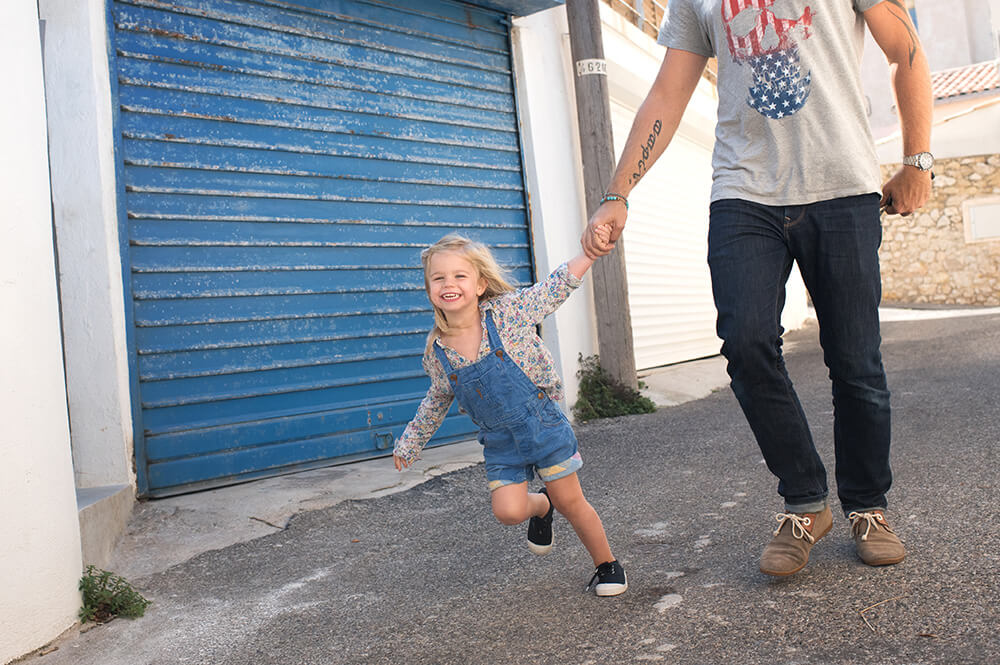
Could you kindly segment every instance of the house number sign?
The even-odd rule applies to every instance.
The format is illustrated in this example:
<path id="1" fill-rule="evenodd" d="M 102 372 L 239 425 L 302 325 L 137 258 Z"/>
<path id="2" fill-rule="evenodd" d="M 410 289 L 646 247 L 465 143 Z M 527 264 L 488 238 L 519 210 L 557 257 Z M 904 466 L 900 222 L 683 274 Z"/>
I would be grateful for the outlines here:
<path id="1" fill-rule="evenodd" d="M 607 62 L 603 59 L 584 59 L 576 61 L 576 69 L 578 77 L 588 75 L 607 75 Z"/>

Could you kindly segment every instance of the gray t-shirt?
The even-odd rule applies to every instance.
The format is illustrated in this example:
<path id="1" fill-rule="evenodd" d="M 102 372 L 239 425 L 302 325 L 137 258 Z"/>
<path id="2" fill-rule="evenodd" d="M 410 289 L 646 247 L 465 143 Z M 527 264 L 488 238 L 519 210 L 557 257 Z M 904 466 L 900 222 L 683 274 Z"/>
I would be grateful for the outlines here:
<path id="1" fill-rule="evenodd" d="M 714 153 L 712 200 L 739 198 L 769 205 L 798 205 L 881 190 L 881 180 L 859 75 L 865 28 L 862 13 L 882 0 L 670 0 L 658 40 L 662 45 L 718 59 L 718 120 Z"/>

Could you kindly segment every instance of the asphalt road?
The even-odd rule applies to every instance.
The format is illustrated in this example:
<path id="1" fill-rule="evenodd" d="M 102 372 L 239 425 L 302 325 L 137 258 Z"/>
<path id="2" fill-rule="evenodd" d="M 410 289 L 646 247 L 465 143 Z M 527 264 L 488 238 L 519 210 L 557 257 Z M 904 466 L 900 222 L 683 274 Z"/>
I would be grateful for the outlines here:
<path id="1" fill-rule="evenodd" d="M 758 573 L 757 560 L 782 504 L 730 390 L 652 414 L 600 421 L 577 428 L 585 464 L 580 476 L 587 496 L 603 518 L 613 549 L 629 573 L 630 589 L 618 598 L 597 598 L 583 591 L 592 571 L 589 558 L 565 521 L 556 517 L 556 545 L 551 555 L 536 558 L 525 547 L 523 527 L 502 527 L 492 518 L 481 465 L 459 470 L 397 494 L 299 514 L 279 533 L 211 552 L 134 582 L 153 602 L 143 619 L 114 621 L 62 641 L 55 652 L 28 660 L 32 665 L 253 664 L 345 664 L 612 663 L 923 664 L 1000 663 L 998 628 L 1000 533 L 997 462 L 1000 429 L 1000 315 L 883 324 L 883 352 L 893 398 L 893 485 L 889 516 L 910 552 L 903 564 L 874 570 L 857 560 L 847 524 L 835 504 L 835 529 L 817 545 L 805 571 L 780 581 Z M 813 326 L 787 336 L 787 362 L 833 482 L 832 409 L 827 376 Z"/>

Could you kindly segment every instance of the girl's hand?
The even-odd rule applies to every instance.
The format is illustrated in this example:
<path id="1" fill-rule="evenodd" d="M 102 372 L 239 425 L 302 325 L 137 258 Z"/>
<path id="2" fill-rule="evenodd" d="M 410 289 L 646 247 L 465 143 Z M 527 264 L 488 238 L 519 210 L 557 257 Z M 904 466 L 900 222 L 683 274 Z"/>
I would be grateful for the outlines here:
<path id="1" fill-rule="evenodd" d="M 615 244 L 625 225 L 627 209 L 621 201 L 607 201 L 598 208 L 590 219 L 581 239 L 581 245 L 585 254 L 590 258 L 594 260 L 610 253 L 614 248 Z"/>
<path id="2" fill-rule="evenodd" d="M 612 230 L 611 224 L 602 224 L 593 228 L 593 234 L 599 245 L 606 245 L 610 244 L 611 228 Z"/>
<path id="3" fill-rule="evenodd" d="M 405 468 L 409 468 L 410 463 L 393 453 L 393 459 L 395 467 L 397 471 L 401 471 Z"/>
<path id="4" fill-rule="evenodd" d="M 610 236 L 613 227 L 609 223 L 597 224 L 592 223 L 585 232 L 585 238 L 589 238 L 598 247 L 608 248 L 608 251 L 614 247 L 610 240 Z M 570 272 L 578 278 L 582 278 L 586 272 L 591 268 L 594 262 L 601 254 L 595 255 L 588 251 L 586 243 L 582 242 L 583 252 L 569 261 L 568 266 Z"/>

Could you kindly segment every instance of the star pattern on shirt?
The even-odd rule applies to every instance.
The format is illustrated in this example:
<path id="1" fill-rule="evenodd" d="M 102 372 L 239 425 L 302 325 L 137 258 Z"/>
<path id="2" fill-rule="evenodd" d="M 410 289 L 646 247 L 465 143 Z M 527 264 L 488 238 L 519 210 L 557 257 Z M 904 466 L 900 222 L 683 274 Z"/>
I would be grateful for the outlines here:
<path id="1" fill-rule="evenodd" d="M 811 75 L 808 71 L 803 75 L 797 47 L 783 51 L 770 52 L 747 59 L 753 73 L 753 80 L 747 99 L 749 106 L 768 118 L 778 119 L 794 114 L 806 103 L 811 87 Z"/>

